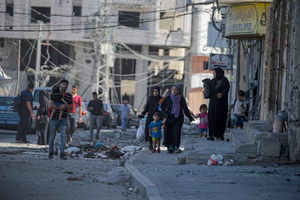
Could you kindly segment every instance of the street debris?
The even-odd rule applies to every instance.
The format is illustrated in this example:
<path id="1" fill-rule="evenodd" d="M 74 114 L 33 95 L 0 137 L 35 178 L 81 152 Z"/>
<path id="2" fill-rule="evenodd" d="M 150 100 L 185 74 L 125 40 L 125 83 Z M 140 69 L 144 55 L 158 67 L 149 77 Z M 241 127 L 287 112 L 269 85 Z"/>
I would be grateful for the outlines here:
<path id="1" fill-rule="evenodd" d="M 83 180 L 83 176 L 79 176 L 81 177 L 71 177 L 67 178 L 67 180 L 74 181 L 79 181 Z"/>
<path id="2" fill-rule="evenodd" d="M 114 159 L 124 159 L 125 162 L 127 160 L 131 157 L 136 153 L 136 151 L 140 150 L 143 148 L 140 146 L 126 146 L 122 149 L 121 150 L 118 146 L 114 146 L 110 148 L 106 146 L 103 142 L 99 141 L 97 143 L 89 144 L 91 143 L 86 144 L 83 144 L 76 147 L 70 147 L 65 150 L 65 155 L 70 157 L 71 158 L 79 157 L 80 158 L 87 158 Z"/>
<path id="3" fill-rule="evenodd" d="M 234 160 L 230 159 L 225 162 L 224 161 L 224 157 L 220 154 L 217 155 L 217 156 L 214 154 L 212 154 L 210 158 L 207 162 L 208 167 L 209 166 L 214 165 L 218 165 L 231 166 L 233 165 L 233 161 Z"/>

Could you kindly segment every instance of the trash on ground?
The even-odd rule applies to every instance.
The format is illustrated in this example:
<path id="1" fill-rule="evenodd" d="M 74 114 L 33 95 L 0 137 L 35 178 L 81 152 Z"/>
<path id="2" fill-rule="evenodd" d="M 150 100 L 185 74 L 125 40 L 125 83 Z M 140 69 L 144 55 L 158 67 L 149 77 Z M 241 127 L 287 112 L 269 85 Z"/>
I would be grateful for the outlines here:
<path id="1" fill-rule="evenodd" d="M 233 161 L 234 160 L 230 159 L 225 162 L 224 161 L 224 157 L 220 154 L 217 155 L 217 156 L 214 154 L 212 154 L 210 158 L 207 162 L 207 164 L 208 166 L 213 165 L 218 165 L 231 166 L 233 165 Z"/>
<path id="2" fill-rule="evenodd" d="M 95 146 L 94 148 L 96 149 L 101 147 L 105 147 L 105 145 L 99 141 L 98 142 Z"/>

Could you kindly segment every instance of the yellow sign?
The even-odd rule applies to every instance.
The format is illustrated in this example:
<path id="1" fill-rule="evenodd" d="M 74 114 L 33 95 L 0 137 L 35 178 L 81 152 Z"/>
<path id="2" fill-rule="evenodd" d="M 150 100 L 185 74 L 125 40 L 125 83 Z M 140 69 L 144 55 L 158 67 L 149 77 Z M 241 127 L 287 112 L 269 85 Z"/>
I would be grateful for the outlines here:
<path id="1" fill-rule="evenodd" d="M 225 37 L 230 38 L 235 38 L 243 36 L 251 36 L 255 37 L 260 36 L 265 34 L 265 30 L 267 21 L 266 15 L 267 9 L 270 3 L 244 3 L 240 4 L 235 4 L 227 7 L 226 10 L 225 36 Z"/>

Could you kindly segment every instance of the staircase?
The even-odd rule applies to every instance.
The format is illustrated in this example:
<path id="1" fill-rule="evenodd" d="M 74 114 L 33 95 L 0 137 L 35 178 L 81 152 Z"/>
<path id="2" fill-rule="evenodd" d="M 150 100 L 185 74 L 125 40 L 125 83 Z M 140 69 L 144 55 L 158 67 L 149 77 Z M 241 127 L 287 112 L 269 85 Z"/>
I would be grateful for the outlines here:
<path id="1" fill-rule="evenodd" d="M 240 154 L 244 156 L 249 159 L 253 159 L 255 161 L 288 161 L 287 151 L 288 153 L 288 137 L 287 132 L 281 133 L 273 133 L 273 128 L 271 123 L 266 121 L 250 121 L 244 123 L 244 129 L 231 129 L 230 134 L 232 147 L 235 154 Z"/>

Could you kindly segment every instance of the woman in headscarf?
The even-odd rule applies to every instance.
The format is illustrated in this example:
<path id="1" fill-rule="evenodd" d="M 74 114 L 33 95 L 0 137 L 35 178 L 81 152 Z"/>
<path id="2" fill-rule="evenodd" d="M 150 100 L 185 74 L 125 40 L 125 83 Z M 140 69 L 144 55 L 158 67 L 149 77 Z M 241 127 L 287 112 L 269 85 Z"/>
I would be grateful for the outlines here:
<path id="1" fill-rule="evenodd" d="M 36 123 L 38 135 L 38 144 L 43 145 L 44 145 L 48 144 L 49 138 L 49 128 L 48 123 L 40 123 L 41 116 L 48 116 L 49 102 L 49 97 L 48 93 L 44 90 L 41 90 L 39 96 L 39 104 L 37 112 L 37 118 Z"/>
<path id="2" fill-rule="evenodd" d="M 228 94 L 230 86 L 229 83 L 228 79 L 224 76 L 224 71 L 220 68 L 216 68 L 213 73 L 214 77 L 211 82 L 210 85 L 210 98 L 208 114 L 209 120 L 209 137 L 206 139 L 213 141 L 215 137 L 216 138 L 219 139 L 224 140 L 225 125 L 226 123 L 228 107 Z"/>
<path id="3" fill-rule="evenodd" d="M 168 153 L 179 153 L 182 151 L 178 148 L 180 147 L 181 133 L 181 129 L 184 121 L 184 117 L 183 113 L 191 120 L 189 121 L 194 121 L 194 118 L 191 116 L 190 111 L 188 108 L 184 97 L 180 95 L 180 89 L 178 85 L 173 85 L 175 86 L 172 86 L 171 92 L 163 101 L 161 105 L 162 118 L 165 119 L 166 117 L 166 121 L 164 129 L 164 140 L 163 144 L 168 148 Z"/>
<path id="4" fill-rule="evenodd" d="M 160 99 L 161 99 L 160 93 L 160 89 L 158 86 L 154 86 L 152 89 L 152 95 L 149 96 L 147 100 L 147 102 L 143 112 L 142 113 L 139 117 L 141 118 L 142 117 L 147 113 L 148 113 L 146 121 L 145 130 L 145 140 L 146 142 L 149 141 L 149 150 L 152 150 L 153 148 L 152 143 L 152 139 L 149 135 L 149 127 L 148 127 L 151 122 L 152 120 L 153 122 L 153 115 L 155 112 L 159 112 L 158 108 Z"/>

